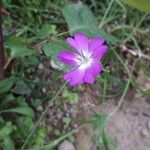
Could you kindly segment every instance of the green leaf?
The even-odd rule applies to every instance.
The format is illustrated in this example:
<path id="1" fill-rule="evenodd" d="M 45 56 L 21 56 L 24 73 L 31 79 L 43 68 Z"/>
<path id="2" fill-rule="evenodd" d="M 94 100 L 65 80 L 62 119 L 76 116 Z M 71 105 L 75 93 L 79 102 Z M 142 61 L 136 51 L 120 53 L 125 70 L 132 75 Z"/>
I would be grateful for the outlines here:
<path id="1" fill-rule="evenodd" d="M 123 3 L 124 1 L 124 3 L 136 8 L 140 10 L 142 10 L 146 12 L 150 12 L 150 0 L 122 0 Z"/>
<path id="2" fill-rule="evenodd" d="M 6 48 L 19 47 L 25 44 L 25 39 L 21 38 L 23 37 L 9 36 L 11 37 L 6 38 L 5 45 Z"/>
<path id="3" fill-rule="evenodd" d="M 33 129 L 34 127 L 35 129 L 35 125 L 32 118 L 27 116 L 19 116 L 21 117 L 17 117 L 17 128 L 18 130 L 17 131 L 20 137 L 24 140 L 25 140 L 28 135 Z M 32 136 L 32 137 L 29 142 L 30 145 L 34 140 L 35 142 L 35 134 L 36 134 L 35 132 Z"/>
<path id="4" fill-rule="evenodd" d="M 79 130 L 73 130 L 71 131 L 67 133 L 66 133 L 58 138 L 54 140 L 47 144 L 40 147 L 41 150 L 43 149 L 44 150 L 51 150 L 60 143 L 60 142 L 69 137 L 73 134 L 77 132 Z"/>
<path id="5" fill-rule="evenodd" d="M 70 49 L 69 45 L 64 42 L 65 41 L 59 40 L 54 40 L 52 41 L 51 41 L 47 43 L 43 46 L 44 53 L 45 53 L 47 57 L 57 55 L 59 51 L 60 52 L 61 50 L 65 50 L 65 49 L 69 50 Z"/>
<path id="6" fill-rule="evenodd" d="M 36 53 L 32 50 L 25 47 L 15 47 L 11 48 L 11 57 L 13 58 L 20 57 L 29 56 L 34 54 Z"/>
<path id="7" fill-rule="evenodd" d="M 46 25 L 43 25 L 37 36 L 39 37 L 37 38 L 41 38 L 39 39 L 44 38 L 50 35 L 51 34 L 55 35 L 56 34 L 57 34 L 56 26 L 54 25 L 44 24 Z"/>
<path id="8" fill-rule="evenodd" d="M 62 95 L 65 99 L 66 97 L 69 103 L 70 102 L 72 104 L 77 103 L 79 99 L 79 97 L 77 93 L 75 92 L 71 92 L 67 90 L 64 90 L 62 94 Z"/>
<path id="9" fill-rule="evenodd" d="M 103 128 L 106 122 L 107 117 L 105 116 L 96 116 L 98 117 L 94 117 L 91 119 L 87 120 L 83 120 L 82 123 L 90 124 L 95 126 L 96 128 L 100 127 Z"/>
<path id="10" fill-rule="evenodd" d="M 13 37 L 9 37 L 5 42 L 5 47 L 11 50 L 11 53 L 10 54 L 12 58 L 18 57 L 29 56 L 35 54 L 35 53 L 34 51 L 30 49 L 23 45 L 25 45 L 25 39 L 24 39 L 20 37 L 11 36 Z"/>
<path id="11" fill-rule="evenodd" d="M 36 68 L 38 65 L 40 61 L 37 56 L 31 56 L 27 58 L 27 63 L 26 61 L 27 65 L 27 66 L 31 67 L 31 66 Z"/>
<path id="12" fill-rule="evenodd" d="M 117 144 L 114 139 L 111 138 L 110 135 L 109 135 L 103 130 L 101 135 L 104 148 L 104 150 L 109 150 L 110 148 L 110 147 L 114 149 L 117 149 Z"/>
<path id="13" fill-rule="evenodd" d="M 35 141 L 37 146 L 38 145 L 43 145 L 44 144 L 44 140 L 46 136 L 47 131 L 46 128 L 47 127 L 41 127 L 38 132 L 38 136 L 37 134 Z"/>
<path id="14" fill-rule="evenodd" d="M 2 110 L 0 113 L 4 113 L 8 112 L 19 113 L 19 114 L 26 115 L 33 118 L 35 115 L 33 110 L 29 107 L 18 107 L 14 108 L 6 110 Z"/>
<path id="15" fill-rule="evenodd" d="M 45 44 L 43 48 L 43 50 L 46 56 L 48 57 L 52 56 L 51 57 L 56 64 L 57 65 L 61 67 L 59 68 L 62 68 L 66 70 L 67 70 L 67 67 L 63 65 L 63 64 L 59 62 L 57 57 L 59 52 L 62 50 L 71 50 L 70 46 L 65 42 L 61 40 L 56 40 L 54 41 L 55 40 L 51 41 Z"/>
<path id="16" fill-rule="evenodd" d="M 7 95 L 0 101 L 0 108 L 4 105 L 11 102 L 16 100 L 15 96 L 11 93 Z"/>
<path id="17" fill-rule="evenodd" d="M 8 78 L 4 80 L 0 81 L 0 94 L 2 94 L 9 91 L 13 85 L 15 80 L 15 77 L 12 77 Z"/>
<path id="18" fill-rule="evenodd" d="M 72 35 L 77 32 L 82 32 L 91 37 L 102 37 L 108 41 L 112 43 L 116 43 L 118 40 L 113 36 L 105 32 L 104 30 L 97 27 L 95 22 L 96 22 L 95 18 L 93 14 L 89 8 L 81 3 L 82 2 L 80 2 L 76 4 L 72 4 L 65 6 L 62 10 L 63 14 L 66 20 L 69 27 L 70 33 Z"/>
<path id="19" fill-rule="evenodd" d="M 29 87 L 26 83 L 22 81 L 18 81 L 15 86 L 11 91 L 16 94 L 20 95 L 24 95 L 29 94 L 31 93 L 31 89 Z"/>
<path id="20" fill-rule="evenodd" d="M 0 129 L 0 138 L 1 140 L 5 138 L 5 137 L 10 135 L 13 131 L 14 130 L 14 126 L 13 126 L 12 122 L 8 121 L 10 122 L 6 122 L 4 126 L 1 128 Z"/>
<path id="21" fill-rule="evenodd" d="M 28 102 L 27 104 L 25 96 L 20 96 L 18 97 L 17 97 L 16 101 L 18 105 L 18 106 L 23 107 L 28 107 Z"/>
<path id="22" fill-rule="evenodd" d="M 6 136 L 4 139 L 4 150 L 15 150 L 15 147 L 13 142 L 11 138 L 9 137 L 11 136 Z"/>

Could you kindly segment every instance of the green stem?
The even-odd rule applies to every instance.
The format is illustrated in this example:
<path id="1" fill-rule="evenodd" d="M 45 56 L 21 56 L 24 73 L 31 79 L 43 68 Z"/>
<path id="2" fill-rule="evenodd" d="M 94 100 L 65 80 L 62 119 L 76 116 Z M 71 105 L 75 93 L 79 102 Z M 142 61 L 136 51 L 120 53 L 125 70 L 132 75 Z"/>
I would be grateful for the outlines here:
<path id="1" fill-rule="evenodd" d="M 42 150 L 43 148 L 43 150 L 48 149 L 50 149 L 56 146 L 63 140 L 75 133 L 79 131 L 79 130 L 85 126 L 87 125 L 83 125 L 79 127 L 78 128 L 71 131 L 63 135 L 57 139 L 48 144 L 43 146 L 39 148 L 38 149 L 38 150 Z"/>
<path id="2" fill-rule="evenodd" d="M 129 86 L 131 82 L 131 78 L 129 78 L 126 85 L 123 93 L 120 99 L 118 104 L 114 110 L 109 114 L 106 120 L 108 122 L 112 116 L 116 114 L 119 110 L 122 104 L 126 94 L 129 88 Z"/>
<path id="3" fill-rule="evenodd" d="M 26 139 L 22 147 L 21 146 L 21 150 L 24 150 L 25 147 L 33 134 L 43 119 L 45 115 L 46 115 L 48 111 L 50 106 L 51 106 L 51 103 L 46 107 L 46 109 L 45 110 L 37 122 L 35 126 L 30 133 Z M 63 90 L 66 86 L 67 84 L 67 83 L 66 81 L 63 85 L 62 87 L 61 85 L 61 87 L 55 95 L 50 101 L 51 102 L 54 102 L 57 98 L 59 95 Z"/>
<path id="4" fill-rule="evenodd" d="M 114 1 L 115 0 L 111 0 L 107 9 L 100 23 L 99 27 L 101 28 L 103 25 L 104 21 L 106 18 L 106 17 L 108 14 Z"/>
<path id="5" fill-rule="evenodd" d="M 122 104 L 126 94 L 127 94 L 128 89 L 131 82 L 131 78 L 129 76 L 129 78 L 126 85 L 123 93 L 120 99 L 118 104 L 114 110 L 108 115 L 105 121 L 102 126 L 99 126 L 94 132 L 94 133 L 98 133 L 97 136 L 97 137 L 96 140 L 97 138 L 94 148 L 94 150 L 96 150 L 99 144 L 100 138 L 104 129 L 105 126 L 107 125 L 111 118 L 113 116 L 118 112 Z"/>

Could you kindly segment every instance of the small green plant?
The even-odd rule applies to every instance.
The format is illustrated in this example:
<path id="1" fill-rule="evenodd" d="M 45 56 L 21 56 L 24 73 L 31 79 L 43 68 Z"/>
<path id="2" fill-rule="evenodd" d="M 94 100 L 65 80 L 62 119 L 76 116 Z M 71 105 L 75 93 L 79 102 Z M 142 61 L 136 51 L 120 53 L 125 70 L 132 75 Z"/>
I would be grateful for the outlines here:
<path id="1" fill-rule="evenodd" d="M 67 89 L 63 91 L 62 96 L 67 99 L 67 102 L 71 103 L 69 104 L 74 104 L 78 102 L 79 98 L 78 94 L 75 92 L 69 92 Z"/>

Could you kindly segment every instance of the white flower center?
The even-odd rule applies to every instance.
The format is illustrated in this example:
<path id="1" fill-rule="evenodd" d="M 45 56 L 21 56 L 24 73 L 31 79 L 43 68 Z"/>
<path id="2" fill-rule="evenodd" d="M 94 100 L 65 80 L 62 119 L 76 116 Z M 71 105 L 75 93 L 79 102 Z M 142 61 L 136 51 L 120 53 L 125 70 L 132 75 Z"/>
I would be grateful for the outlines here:
<path id="1" fill-rule="evenodd" d="M 79 63 L 78 61 L 79 67 L 80 68 L 78 69 L 83 70 L 89 67 L 93 61 L 91 57 L 91 53 L 87 52 L 88 51 L 83 51 L 83 52 L 80 56 Z"/>

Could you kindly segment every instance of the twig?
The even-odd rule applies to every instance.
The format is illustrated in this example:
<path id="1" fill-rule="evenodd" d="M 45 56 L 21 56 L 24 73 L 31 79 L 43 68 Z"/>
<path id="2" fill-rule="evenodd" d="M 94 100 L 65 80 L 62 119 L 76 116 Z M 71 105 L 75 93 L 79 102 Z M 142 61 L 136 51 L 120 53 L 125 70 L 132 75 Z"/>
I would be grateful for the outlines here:
<path id="1" fill-rule="evenodd" d="M 149 34 L 150 32 L 150 30 L 149 29 L 143 30 L 139 28 L 135 28 L 134 26 L 126 25 L 120 25 L 116 26 L 112 27 L 112 28 L 110 32 L 111 33 L 115 32 L 116 31 L 122 29 L 120 30 L 125 29 L 135 30 L 133 31 L 141 34 Z"/>
<path id="2" fill-rule="evenodd" d="M 7 61 L 4 67 L 3 66 L 3 70 L 5 70 L 6 71 L 9 67 L 13 60 L 14 59 L 10 57 Z"/>
<path id="3" fill-rule="evenodd" d="M 150 61 L 150 56 L 144 54 L 140 51 L 135 50 L 131 49 L 129 49 L 125 46 L 121 46 L 121 48 L 123 52 L 127 52 L 136 57 L 141 58 L 139 59 L 144 59 L 148 61 Z"/>
<path id="4" fill-rule="evenodd" d="M 45 39 L 40 42 L 35 44 L 33 47 L 37 47 L 40 46 L 45 43 L 53 39 L 66 34 L 70 32 L 68 31 L 64 31 L 66 32 L 63 32 L 59 34 L 53 36 L 49 36 Z"/>
<path id="5" fill-rule="evenodd" d="M 4 72 L 3 68 L 5 64 L 4 50 L 3 39 L 3 35 L 2 31 L 3 33 L 2 28 L 2 13 L 0 10 L 0 79 L 1 81 L 4 77 Z M 0 9 L 1 7 L 1 0 L 0 2 Z"/>
<path id="6" fill-rule="evenodd" d="M 8 14 L 6 15 L 10 15 L 10 13 L 3 8 L 0 8 L 0 12 L 3 13 Z"/>

